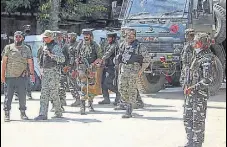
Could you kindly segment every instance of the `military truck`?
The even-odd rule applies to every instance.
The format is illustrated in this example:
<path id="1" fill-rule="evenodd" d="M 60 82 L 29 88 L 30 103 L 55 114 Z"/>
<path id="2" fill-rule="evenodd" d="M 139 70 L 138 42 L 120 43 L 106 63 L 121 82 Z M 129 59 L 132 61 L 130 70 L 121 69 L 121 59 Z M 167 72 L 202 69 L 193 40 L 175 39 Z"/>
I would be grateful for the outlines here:
<path id="1" fill-rule="evenodd" d="M 191 23 L 196 23 L 195 18 L 193 22 L 191 14 L 193 7 L 191 1 L 187 0 L 124 0 L 122 6 L 120 15 L 118 20 L 122 21 L 122 26 L 126 26 L 135 28 L 137 32 L 137 39 L 145 46 L 152 57 L 152 63 L 148 69 L 146 70 L 144 76 L 140 80 L 140 90 L 145 93 L 150 93 L 157 92 L 163 88 L 166 81 L 166 77 L 172 76 L 173 83 L 178 84 L 181 70 L 181 65 L 180 54 L 183 48 L 183 45 L 185 41 L 184 33 L 185 29 L 189 28 Z M 208 0 L 211 5 L 212 9 L 211 11 L 214 18 L 211 20 L 213 24 L 212 27 L 214 28 L 208 28 L 209 30 L 205 32 L 212 32 L 216 41 L 220 43 L 225 39 L 225 25 L 223 25 L 225 22 L 225 11 L 223 14 L 223 8 L 217 4 L 215 6 L 212 0 Z M 223 48 L 218 44 L 212 45 L 213 52 L 219 55 Z M 196 0 L 199 4 L 196 9 L 201 7 L 202 0 Z M 221 85 L 217 82 L 216 82 L 216 89 Z M 205 20 L 201 18 L 201 23 Z"/>

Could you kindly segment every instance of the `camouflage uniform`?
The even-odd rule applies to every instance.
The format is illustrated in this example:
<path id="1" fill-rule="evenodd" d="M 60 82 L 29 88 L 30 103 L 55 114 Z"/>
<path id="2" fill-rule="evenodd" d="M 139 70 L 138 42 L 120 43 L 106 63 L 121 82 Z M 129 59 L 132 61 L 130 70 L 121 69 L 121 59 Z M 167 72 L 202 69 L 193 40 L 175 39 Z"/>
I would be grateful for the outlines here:
<path id="1" fill-rule="evenodd" d="M 118 87 L 122 98 L 126 103 L 126 114 L 121 117 L 125 118 L 129 118 L 133 116 L 131 115 L 133 107 L 131 105 L 136 104 L 137 90 L 137 83 L 138 75 L 139 71 L 143 71 L 148 67 L 150 63 L 150 59 L 149 55 L 146 51 L 146 48 L 141 46 L 137 40 L 135 40 L 135 38 L 136 32 L 134 29 L 130 29 L 127 33 L 127 39 L 120 48 L 119 56 L 117 57 L 121 57 L 122 62 L 120 66 L 120 70 Z M 134 40 L 131 43 L 127 41 L 129 39 Z M 134 39 L 131 38 L 131 36 L 134 36 Z M 142 67 L 141 69 L 141 65 L 142 63 Z M 120 58 L 117 59 L 120 60 Z"/>
<path id="2" fill-rule="evenodd" d="M 89 67 L 97 58 L 101 56 L 100 50 L 98 44 L 92 40 L 87 41 L 83 41 L 79 42 L 77 47 L 76 50 L 77 52 L 75 56 L 75 59 L 80 61 L 76 68 L 79 73 L 80 76 L 87 76 L 87 71 Z M 88 98 L 89 111 L 94 111 L 93 104 L 93 100 L 94 96 L 88 92 L 90 96 L 86 96 L 86 95 L 84 92 L 80 91 L 80 96 L 81 102 L 80 109 L 81 115 L 84 115 L 85 113 L 85 102 Z M 93 36 L 92 31 L 93 30 L 88 29 L 83 29 L 82 32 L 84 34 L 89 34 L 91 40 Z M 78 82 L 78 86 L 80 86 L 80 89 L 87 86 L 87 81 L 82 81 L 81 78 Z"/>
<path id="3" fill-rule="evenodd" d="M 37 120 L 46 120 L 48 111 L 49 99 L 52 98 L 55 108 L 55 115 L 56 117 L 60 117 L 62 116 L 62 112 L 60 100 L 59 95 L 60 72 L 60 67 L 59 69 L 58 63 L 63 63 L 65 60 L 65 58 L 60 47 L 58 45 L 53 39 L 50 43 L 45 43 L 42 54 L 41 52 L 40 67 L 43 68 L 42 82 L 42 85 L 40 101 L 40 109 L 39 116 L 34 119 Z M 53 38 L 53 32 L 48 30 L 47 30 L 42 34 L 44 38 L 45 37 Z M 51 58 L 48 54 L 47 56 L 46 50 L 47 50 L 52 54 Z"/>
<path id="4" fill-rule="evenodd" d="M 5 115 L 5 121 L 9 121 L 9 112 L 11 109 L 11 104 L 12 100 L 15 90 L 18 92 L 19 104 L 20 105 L 19 109 L 21 112 L 21 118 L 27 120 L 28 118 L 25 113 L 26 107 L 26 74 L 27 66 L 28 62 L 27 61 L 28 59 L 32 59 L 32 55 L 31 51 L 28 47 L 23 44 L 23 40 L 18 42 L 22 43 L 20 45 L 16 45 L 16 41 L 12 44 L 5 46 L 4 51 L 2 55 L 3 57 L 7 57 L 6 68 L 6 72 L 5 95 L 4 105 Z M 23 33 L 20 31 L 18 31 L 14 33 L 14 38 L 18 37 L 19 36 L 23 38 Z"/>
<path id="5" fill-rule="evenodd" d="M 184 83 L 186 70 L 188 70 L 193 59 L 194 54 L 193 51 L 192 44 L 193 46 L 194 33 L 195 33 L 193 29 L 186 29 L 185 32 L 185 37 L 187 42 L 184 45 L 184 47 L 181 54 L 182 62 L 182 68 L 180 80 L 181 85 L 184 86 L 183 83 Z"/>
<path id="6" fill-rule="evenodd" d="M 69 43 L 68 46 L 69 62 L 70 69 L 68 73 L 67 72 L 67 76 L 69 83 L 68 83 L 70 91 L 74 99 L 76 99 L 76 101 L 70 105 L 73 107 L 78 106 L 80 105 L 80 96 L 78 92 L 78 86 L 76 81 L 77 80 L 72 77 L 72 72 L 71 68 L 72 69 L 74 65 L 75 57 L 77 50 L 76 52 L 76 48 L 78 44 L 77 40 L 76 42 L 77 35 L 78 34 L 71 32 L 73 33 L 69 33 L 68 36 Z"/>
<path id="7" fill-rule="evenodd" d="M 112 39 L 113 39 L 111 43 L 109 43 L 103 48 L 104 54 L 102 58 L 103 62 L 104 60 L 105 65 L 102 78 L 102 92 L 104 99 L 103 101 L 99 102 L 99 104 L 110 104 L 110 101 L 109 94 L 108 90 L 110 90 L 115 93 L 116 93 L 116 97 L 115 102 L 114 104 L 116 105 L 120 99 L 120 93 L 118 92 L 117 83 L 115 85 L 114 82 L 115 78 L 117 78 L 117 74 L 115 71 L 115 66 L 113 60 L 117 53 L 119 48 L 117 42 L 116 43 L 116 38 L 117 34 L 112 32 L 109 32 L 107 35 L 107 37 L 112 37 Z"/>
<path id="8" fill-rule="evenodd" d="M 207 99 L 208 101 L 210 95 L 209 92 L 209 85 L 212 81 L 214 77 L 212 77 L 211 70 L 212 64 L 214 64 L 213 62 L 213 58 L 214 56 L 210 50 L 202 47 L 201 48 L 195 49 L 195 56 L 192 63 L 191 62 L 190 71 L 190 77 L 189 82 L 190 84 L 185 89 L 185 96 L 186 100 L 185 101 L 184 114 L 183 119 L 184 117 L 184 123 L 188 141 L 186 145 L 183 147 L 202 147 L 202 143 L 204 142 L 205 122 L 207 106 Z M 198 40 L 203 42 L 204 45 L 205 43 L 208 35 L 204 33 L 198 33 L 195 37 L 196 42 Z"/>

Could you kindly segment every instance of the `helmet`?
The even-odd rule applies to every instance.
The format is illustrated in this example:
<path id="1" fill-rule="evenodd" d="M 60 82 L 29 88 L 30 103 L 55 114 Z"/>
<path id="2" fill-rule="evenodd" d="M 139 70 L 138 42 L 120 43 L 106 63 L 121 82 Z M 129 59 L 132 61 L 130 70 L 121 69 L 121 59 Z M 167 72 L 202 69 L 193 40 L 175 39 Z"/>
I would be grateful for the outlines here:
<path id="1" fill-rule="evenodd" d="M 136 36 L 136 30 L 133 28 L 128 27 L 126 33 L 127 36 L 133 34 Z"/>

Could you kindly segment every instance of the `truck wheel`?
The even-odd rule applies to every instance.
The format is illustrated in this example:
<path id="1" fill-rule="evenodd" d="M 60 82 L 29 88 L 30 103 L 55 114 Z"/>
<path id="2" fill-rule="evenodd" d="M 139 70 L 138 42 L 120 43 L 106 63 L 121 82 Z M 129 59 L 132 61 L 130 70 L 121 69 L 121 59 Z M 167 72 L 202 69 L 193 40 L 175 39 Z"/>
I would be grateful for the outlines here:
<path id="1" fill-rule="evenodd" d="M 212 74 L 214 79 L 213 80 L 209 87 L 210 89 L 210 95 L 213 96 L 218 92 L 221 86 L 223 79 L 223 71 L 222 64 L 218 57 L 214 55 L 215 56 L 214 59 L 214 64 L 212 64 Z"/>
<path id="2" fill-rule="evenodd" d="M 217 43 L 222 43 L 226 38 L 226 10 L 224 8 L 217 4 L 214 5 L 214 10 L 216 21 L 216 28 L 215 39 Z"/>
<path id="3" fill-rule="evenodd" d="M 225 75 L 225 70 L 224 70 L 226 66 L 226 55 L 225 50 L 223 45 L 215 44 L 211 46 L 211 49 L 214 54 L 218 57 L 222 65 L 223 71 L 223 75 Z"/>
<path id="4" fill-rule="evenodd" d="M 153 76 L 154 75 L 149 74 L 145 74 L 139 78 L 138 83 L 138 87 L 140 88 L 138 88 L 141 93 L 149 94 L 150 93 L 155 93 L 159 91 L 164 88 L 164 85 L 166 81 L 165 77 L 166 76 L 162 74 Z"/>

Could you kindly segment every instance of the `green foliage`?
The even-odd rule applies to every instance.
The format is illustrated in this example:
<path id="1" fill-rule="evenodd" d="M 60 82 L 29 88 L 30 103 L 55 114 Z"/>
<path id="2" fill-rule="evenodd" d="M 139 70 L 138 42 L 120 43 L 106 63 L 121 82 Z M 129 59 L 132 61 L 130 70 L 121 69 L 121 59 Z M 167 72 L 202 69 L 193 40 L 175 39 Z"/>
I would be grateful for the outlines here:
<path id="1" fill-rule="evenodd" d="M 48 29 L 49 24 L 50 20 L 50 14 L 51 4 L 51 0 L 49 0 L 46 2 L 41 4 L 39 8 L 39 12 L 37 18 L 37 19 L 39 22 L 41 26 L 42 30 L 44 30 Z"/>
<path id="2" fill-rule="evenodd" d="M 31 9 L 31 6 L 34 1 L 35 0 L 5 0 L 6 7 L 5 8 L 7 12 L 16 12 L 18 9 L 19 8 Z"/>

